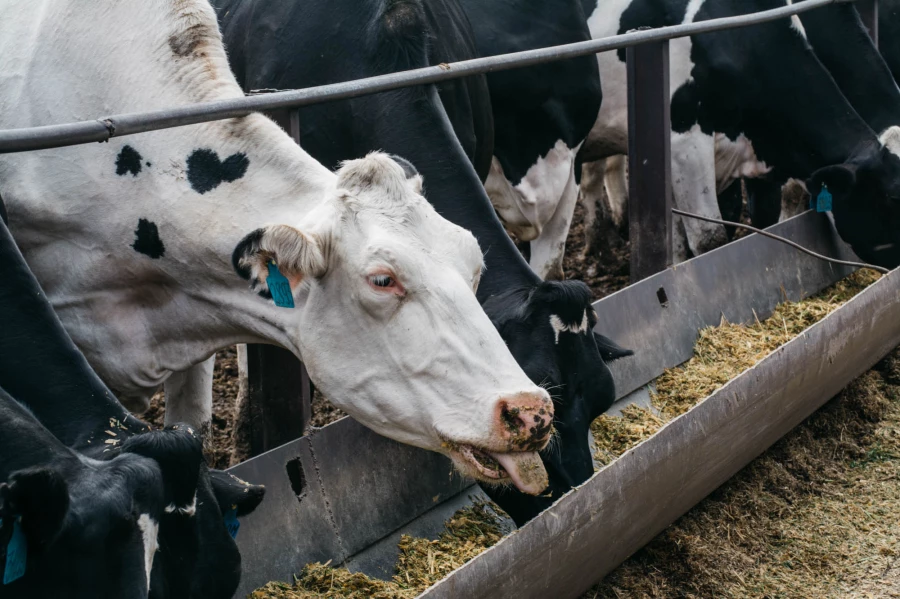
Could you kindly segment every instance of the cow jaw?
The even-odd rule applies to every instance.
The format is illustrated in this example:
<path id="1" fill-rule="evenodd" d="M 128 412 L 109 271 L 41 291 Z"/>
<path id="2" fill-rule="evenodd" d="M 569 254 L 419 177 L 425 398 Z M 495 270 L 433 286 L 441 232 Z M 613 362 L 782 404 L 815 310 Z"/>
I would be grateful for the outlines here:
<path id="1" fill-rule="evenodd" d="M 520 492 L 532 495 L 539 495 L 548 486 L 548 476 L 538 453 L 534 452 L 496 452 L 483 450 L 471 445 L 462 445 L 450 450 L 450 456 L 458 470 L 480 481 L 491 483 L 512 482 Z"/>

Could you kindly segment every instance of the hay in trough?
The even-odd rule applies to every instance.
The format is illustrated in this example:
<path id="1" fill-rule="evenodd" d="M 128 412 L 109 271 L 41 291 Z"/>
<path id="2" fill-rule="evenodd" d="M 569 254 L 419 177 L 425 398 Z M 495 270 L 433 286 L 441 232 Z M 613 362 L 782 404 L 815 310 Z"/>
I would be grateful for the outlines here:
<path id="1" fill-rule="evenodd" d="M 661 598 L 783 599 L 900 597 L 900 349 L 846 387 L 839 395 L 647 545 L 585 595 L 582 599 Z"/>
<path id="2" fill-rule="evenodd" d="M 415 597 L 433 584 L 498 542 L 503 535 L 497 513 L 498 509 L 494 504 L 479 501 L 456 512 L 445 524 L 445 530 L 436 541 L 403 535 L 398 545 L 400 552 L 397 563 L 397 572 L 391 581 L 377 580 L 360 573 L 351 573 L 345 568 L 335 568 L 320 564 L 309 564 L 297 578 L 293 585 L 273 582 L 249 595 L 251 599 L 407 599 Z"/>
<path id="3" fill-rule="evenodd" d="M 666 370 L 656 381 L 656 391 L 653 395 L 654 411 L 635 406 L 626 406 L 621 416 L 604 415 L 594 421 L 591 428 L 596 444 L 595 460 L 601 465 L 606 465 L 656 432 L 663 424 L 685 412 L 742 372 L 751 367 L 777 348 L 801 333 L 880 278 L 881 274 L 870 270 L 859 270 L 816 295 L 799 302 L 786 302 L 778 305 L 770 318 L 747 325 L 729 323 L 723 318 L 719 326 L 702 329 L 695 344 L 693 357 L 683 365 Z"/>

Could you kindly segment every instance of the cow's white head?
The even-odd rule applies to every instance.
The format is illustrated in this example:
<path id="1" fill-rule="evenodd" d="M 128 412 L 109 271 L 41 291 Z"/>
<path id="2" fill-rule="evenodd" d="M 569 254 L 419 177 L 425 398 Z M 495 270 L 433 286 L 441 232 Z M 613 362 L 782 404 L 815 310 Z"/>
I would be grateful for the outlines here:
<path id="1" fill-rule="evenodd" d="M 290 285 L 290 298 L 298 315 L 297 343 L 313 381 L 332 402 L 375 431 L 398 441 L 450 455 L 459 470 L 482 481 L 512 482 L 523 491 L 538 494 L 546 485 L 546 474 L 536 452 L 546 446 L 551 433 L 552 403 L 547 393 L 532 383 L 517 364 L 474 296 L 484 263 L 474 235 L 439 216 L 422 195 L 422 179 L 407 162 L 374 152 L 364 159 L 346 162 L 339 172 L 333 194 L 295 223 L 266 226 L 247 235 L 234 250 L 234 267 L 262 296 L 279 295 L 274 283 L 280 273 Z"/>

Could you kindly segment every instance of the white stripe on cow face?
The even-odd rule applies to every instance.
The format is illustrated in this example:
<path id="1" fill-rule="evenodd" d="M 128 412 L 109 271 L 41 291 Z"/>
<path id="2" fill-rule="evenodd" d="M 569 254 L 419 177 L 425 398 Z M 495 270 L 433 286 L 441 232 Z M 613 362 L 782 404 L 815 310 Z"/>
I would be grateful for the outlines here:
<path id="1" fill-rule="evenodd" d="M 580 323 L 566 324 L 556 315 L 551 315 L 549 320 L 555 336 L 555 344 L 558 344 L 560 332 L 569 332 L 574 334 L 583 333 L 589 330 L 589 322 L 586 310 Z"/>
<path id="2" fill-rule="evenodd" d="M 197 499 L 197 495 L 196 491 L 192 501 L 190 505 L 183 507 L 179 507 L 174 504 L 175 503 L 171 504 L 165 508 L 165 513 L 170 514 L 176 512 L 181 515 L 189 517 L 193 517 L 196 513 Z"/>
<path id="3" fill-rule="evenodd" d="M 148 514 L 141 514 L 138 520 L 138 525 L 142 533 L 144 549 L 144 561 L 148 592 L 150 587 L 150 578 L 154 557 L 158 547 L 158 523 L 151 518 Z"/>

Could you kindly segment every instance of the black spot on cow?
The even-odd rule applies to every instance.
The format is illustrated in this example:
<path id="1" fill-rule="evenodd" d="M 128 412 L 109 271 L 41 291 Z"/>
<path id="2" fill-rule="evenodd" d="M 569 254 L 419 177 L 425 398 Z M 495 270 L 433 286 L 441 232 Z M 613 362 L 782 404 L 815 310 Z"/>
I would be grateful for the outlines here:
<path id="1" fill-rule="evenodd" d="M 148 168 L 150 168 L 152 165 L 149 161 L 145 163 Z"/>
<path id="2" fill-rule="evenodd" d="M 236 153 L 221 161 L 215 151 L 208 149 L 197 149 L 187 158 L 187 176 L 192 188 L 199 193 L 203 194 L 214 189 L 224 182 L 232 182 L 243 177 L 247 170 L 249 163 L 247 156 L 243 153 Z"/>
<path id="3" fill-rule="evenodd" d="M 116 158 L 116 174 L 122 176 L 128 173 L 135 177 L 142 171 L 142 156 L 133 148 L 129 145 L 125 145 Z"/>
<path id="4" fill-rule="evenodd" d="M 132 246 L 135 251 L 146 255 L 153 259 L 157 259 L 163 256 L 165 252 L 165 248 L 159 236 L 157 225 L 151 221 L 141 218 L 135 231 L 135 241 Z"/>

